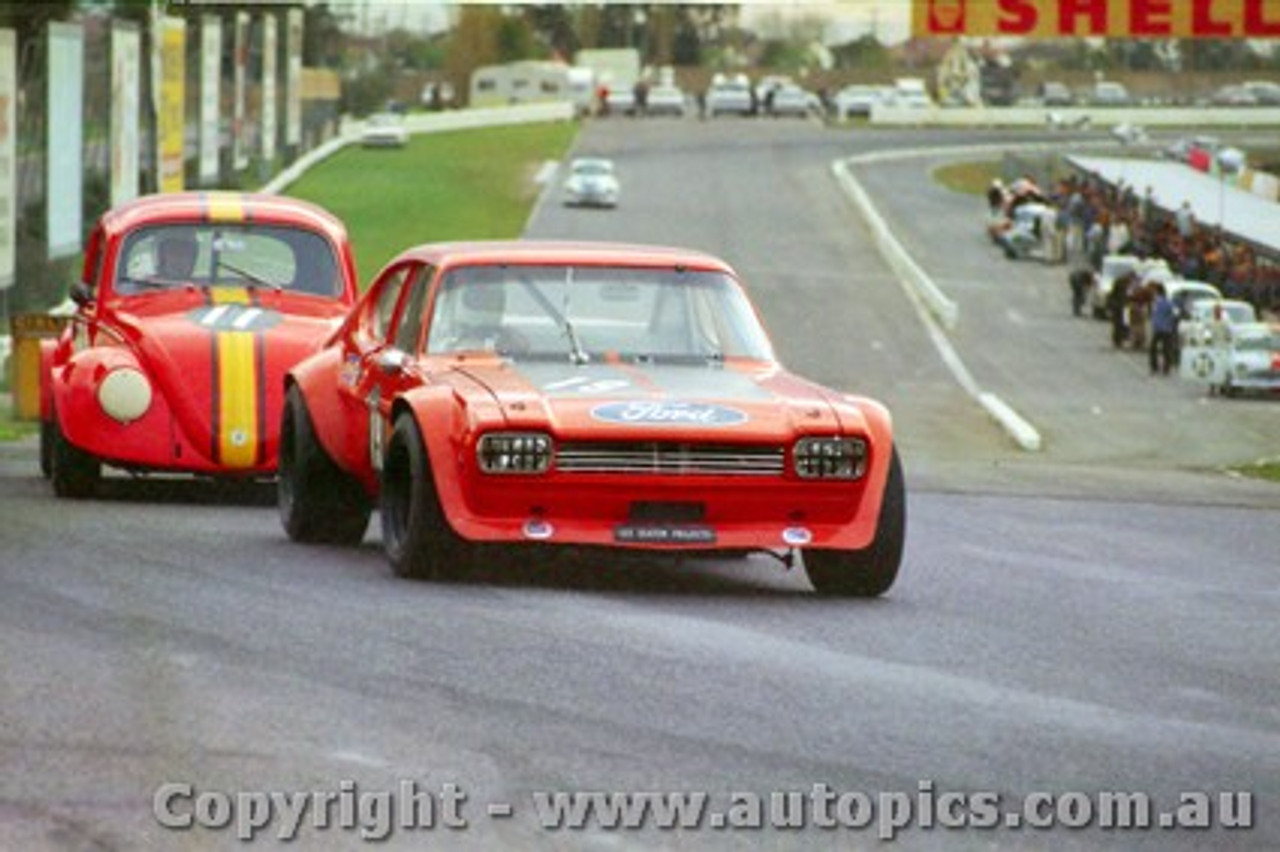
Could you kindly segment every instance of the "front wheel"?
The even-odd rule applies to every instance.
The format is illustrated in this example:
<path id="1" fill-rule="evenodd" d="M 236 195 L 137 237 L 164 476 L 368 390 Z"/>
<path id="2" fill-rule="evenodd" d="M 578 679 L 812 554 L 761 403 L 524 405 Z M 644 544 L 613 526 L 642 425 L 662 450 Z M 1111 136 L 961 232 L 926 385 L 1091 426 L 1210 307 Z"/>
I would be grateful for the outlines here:
<path id="1" fill-rule="evenodd" d="M 53 485 L 55 495 L 61 498 L 84 499 L 93 497 L 96 493 L 101 477 L 101 462 L 95 457 L 85 452 L 71 443 L 61 430 L 56 414 L 51 426 L 51 439 L 49 453 L 50 478 Z"/>
<path id="2" fill-rule="evenodd" d="M 874 539 L 868 547 L 858 550 L 807 549 L 803 553 L 805 568 L 811 584 L 819 595 L 845 597 L 877 597 L 885 593 L 894 583 L 900 566 L 905 538 L 906 518 L 905 484 L 899 458 L 895 447 L 892 454 Z"/>
<path id="3" fill-rule="evenodd" d="M 301 392 L 294 386 L 287 391 L 281 425 L 277 493 L 278 508 L 283 527 L 292 540 L 307 543 L 331 543 L 351 546 L 362 542 L 372 512 L 370 501 L 360 483 L 340 468 L 327 453 L 316 437 L 314 427 Z"/>
<path id="4" fill-rule="evenodd" d="M 414 417 L 405 413 L 397 419 L 387 447 L 384 463 L 379 506 L 385 551 L 395 575 L 411 579 L 456 580 L 465 575 L 474 556 L 475 546 L 457 535 L 447 521 L 440 503 L 427 451 Z"/>

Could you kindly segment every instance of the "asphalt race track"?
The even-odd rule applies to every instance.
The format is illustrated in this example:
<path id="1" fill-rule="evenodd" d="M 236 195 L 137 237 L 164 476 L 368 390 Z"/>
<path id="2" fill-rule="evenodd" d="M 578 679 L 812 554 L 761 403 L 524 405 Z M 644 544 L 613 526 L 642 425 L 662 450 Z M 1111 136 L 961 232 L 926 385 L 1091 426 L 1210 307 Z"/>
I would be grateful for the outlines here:
<path id="1" fill-rule="evenodd" d="M 909 543 L 899 584 L 878 602 L 820 601 L 802 577 L 763 557 L 724 562 L 581 558 L 489 567 L 462 585 L 401 582 L 389 575 L 374 526 L 361 549 L 290 545 L 276 520 L 271 490 L 112 479 L 98 501 L 57 502 L 37 471 L 34 441 L 0 448 L 0 850 L 237 849 L 236 819 L 249 820 L 249 794 L 331 791 L 337 798 L 327 829 L 305 814 L 296 849 L 363 849 L 358 794 L 413 790 L 460 793 L 464 827 L 395 828 L 378 848 L 407 849 L 1264 849 L 1280 847 L 1280 580 L 1280 488 L 1225 475 L 1221 466 L 1278 452 L 1280 403 L 1217 399 L 1188 384 L 1149 378 L 1139 357 L 1112 352 L 1103 325 L 1070 317 L 1064 269 L 1006 261 L 983 235 L 981 201 L 945 192 L 927 179 L 935 160 L 894 162 L 857 172 L 904 243 L 962 309 L 952 342 L 976 378 L 1028 417 L 1046 438 L 1041 454 L 1020 452 L 951 377 L 901 286 L 831 177 L 830 162 L 863 151 L 987 140 L 978 134 L 828 130 L 803 122 L 610 120 L 586 126 L 575 153 L 613 156 L 624 188 L 617 211 L 566 209 L 548 192 L 532 218 L 528 236 L 614 239 L 695 246 L 726 257 L 745 277 L 785 362 L 814 379 L 886 400 L 894 412 L 909 490 Z M 732 793 L 815 790 L 910 804 L 912 823 L 888 845 L 869 827 L 782 829 L 574 830 L 540 827 L 535 792 L 706 792 L 721 807 Z M 1147 794 L 1155 814 L 1175 809 L 1181 793 L 1252 793 L 1253 830 L 1103 829 L 1080 817 L 1081 798 L 1113 792 Z M 1049 793 L 1077 808 L 1039 809 L 1081 828 L 942 828 L 937 801 L 953 793 L 1000 797 L 1001 826 L 1029 794 Z M 186 816 L 203 793 L 208 827 L 162 828 L 155 800 Z M 261 848 L 285 830 L 280 818 L 258 829 Z"/>

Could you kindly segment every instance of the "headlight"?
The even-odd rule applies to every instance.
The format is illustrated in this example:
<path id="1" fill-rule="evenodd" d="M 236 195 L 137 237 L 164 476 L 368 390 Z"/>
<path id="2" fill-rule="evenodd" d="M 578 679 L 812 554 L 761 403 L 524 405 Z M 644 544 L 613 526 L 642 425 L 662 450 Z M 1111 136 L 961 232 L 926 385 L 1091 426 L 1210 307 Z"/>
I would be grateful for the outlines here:
<path id="1" fill-rule="evenodd" d="M 861 438 L 803 438 L 797 441 L 793 449 L 793 465 L 796 475 L 808 479 L 856 479 L 865 472 L 866 444 Z"/>
<path id="2" fill-rule="evenodd" d="M 141 418 L 149 408 L 152 400 L 152 391 L 148 379 L 139 371 L 133 368 L 123 367 L 111 371 L 100 383 L 97 394 L 99 403 L 106 414 L 122 424 L 128 424 Z"/>
<path id="3" fill-rule="evenodd" d="M 552 439 L 544 433 L 494 432 L 482 436 L 477 446 L 478 463 L 482 472 L 494 474 L 537 474 L 546 472 L 550 467 L 552 451 Z"/>

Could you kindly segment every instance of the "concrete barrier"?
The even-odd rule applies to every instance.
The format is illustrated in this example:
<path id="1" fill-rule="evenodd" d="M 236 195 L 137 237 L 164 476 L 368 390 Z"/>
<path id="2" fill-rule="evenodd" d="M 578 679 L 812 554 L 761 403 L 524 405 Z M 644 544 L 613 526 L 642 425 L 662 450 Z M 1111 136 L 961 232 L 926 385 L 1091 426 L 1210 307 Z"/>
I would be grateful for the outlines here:
<path id="1" fill-rule="evenodd" d="M 1043 127 L 1058 124 L 1072 126 L 1086 118 L 1093 127 L 1105 127 L 1125 124 L 1151 128 L 1164 127 L 1181 129 L 1189 133 L 1207 127 L 1272 127 L 1280 125 L 1280 107 L 1099 107 L 1078 106 L 1066 107 L 939 107 L 913 108 L 878 104 L 873 107 L 870 123 L 877 126 L 916 126 L 976 128 L 989 127 Z"/>
<path id="2" fill-rule="evenodd" d="M 1001 398 L 983 389 L 972 375 L 947 336 L 945 330 L 954 328 L 960 320 L 959 308 L 914 260 L 893 233 L 852 171 L 850 165 L 863 165 L 895 159 L 926 157 L 939 153 L 939 149 L 916 149 L 875 153 L 833 162 L 831 167 L 838 184 L 865 220 L 881 255 L 897 276 L 918 312 L 933 343 L 944 363 L 962 389 L 981 406 L 1023 451 L 1034 452 L 1042 449 L 1043 441 L 1037 429 Z M 976 153 L 998 147 L 1004 151 L 1008 146 L 973 146 L 964 153 Z M 942 149 L 953 154 L 957 149 Z"/>
<path id="3" fill-rule="evenodd" d="M 929 310 L 946 329 L 954 329 L 959 317 L 958 307 L 931 279 L 907 252 L 878 211 L 861 185 L 853 175 L 845 161 L 837 161 L 831 165 L 837 181 L 864 218 L 882 256 L 897 275 L 912 286 Z"/>

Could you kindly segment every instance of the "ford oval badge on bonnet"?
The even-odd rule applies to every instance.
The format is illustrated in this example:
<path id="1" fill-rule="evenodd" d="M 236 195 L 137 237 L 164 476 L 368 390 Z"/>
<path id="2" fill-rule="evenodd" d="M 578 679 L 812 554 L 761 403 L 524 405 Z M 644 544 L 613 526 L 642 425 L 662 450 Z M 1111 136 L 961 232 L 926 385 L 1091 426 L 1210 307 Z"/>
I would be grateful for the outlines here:
<path id="1" fill-rule="evenodd" d="M 631 401 L 602 404 L 591 409 L 591 416 L 597 420 L 610 423 L 633 425 L 656 425 L 722 427 L 739 425 L 748 421 L 748 414 L 737 409 L 713 404 L 684 402 Z"/>

